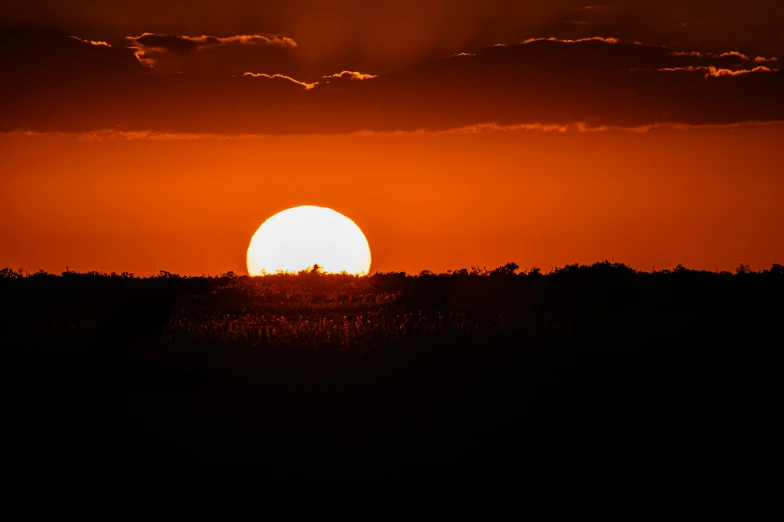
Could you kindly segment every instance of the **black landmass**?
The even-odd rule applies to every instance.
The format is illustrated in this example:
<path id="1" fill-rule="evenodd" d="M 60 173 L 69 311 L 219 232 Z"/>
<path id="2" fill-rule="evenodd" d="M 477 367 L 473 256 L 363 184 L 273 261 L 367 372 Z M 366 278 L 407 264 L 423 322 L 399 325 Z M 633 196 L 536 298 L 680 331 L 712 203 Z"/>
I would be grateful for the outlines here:
<path id="1" fill-rule="evenodd" d="M 182 277 L 165 272 L 156 277 L 75 272 L 22 274 L 0 270 L 0 341 L 6 361 L 6 432 L 12 464 L 5 467 L 19 490 L 44 499 L 57 493 L 75 499 L 93 496 L 112 501 L 115 515 L 133 507 L 143 496 L 204 498 L 223 493 L 266 499 L 281 488 L 301 492 L 357 483 L 429 492 L 437 487 L 503 484 L 515 495 L 532 487 L 627 487 L 666 492 L 722 487 L 736 492 L 748 486 L 760 493 L 776 484 L 764 478 L 774 462 L 780 404 L 778 388 L 784 312 L 784 266 L 754 272 L 741 265 L 733 274 L 677 269 L 646 273 L 619 263 L 602 262 L 589 266 L 571 265 L 545 273 L 535 269 L 522 273 L 514 263 L 489 271 L 474 268 L 441 274 L 378 273 L 367 278 L 311 272 L 255 278 L 230 273 L 215 277 Z"/>

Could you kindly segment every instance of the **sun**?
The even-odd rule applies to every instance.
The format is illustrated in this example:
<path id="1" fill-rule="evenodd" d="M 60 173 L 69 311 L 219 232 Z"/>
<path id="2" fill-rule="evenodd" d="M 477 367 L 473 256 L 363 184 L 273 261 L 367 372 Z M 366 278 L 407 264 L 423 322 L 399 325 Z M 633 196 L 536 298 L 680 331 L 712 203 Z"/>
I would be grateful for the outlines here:
<path id="1" fill-rule="evenodd" d="M 273 274 L 281 272 L 294 273 L 311 268 L 317 264 L 325 273 L 339 273 L 344 272 L 357 275 L 365 275 L 369 273 L 371 261 L 371 253 L 366 237 L 358 226 L 349 218 L 329 208 L 316 206 L 299 206 L 282 211 L 267 219 L 253 235 L 247 253 L 247 269 L 251 276 Z"/>

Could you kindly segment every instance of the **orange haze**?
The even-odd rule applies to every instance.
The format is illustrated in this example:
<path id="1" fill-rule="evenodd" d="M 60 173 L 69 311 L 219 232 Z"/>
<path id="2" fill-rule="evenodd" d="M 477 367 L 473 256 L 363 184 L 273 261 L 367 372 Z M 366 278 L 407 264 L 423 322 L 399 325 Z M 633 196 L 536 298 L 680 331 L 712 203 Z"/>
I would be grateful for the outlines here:
<path id="1" fill-rule="evenodd" d="M 784 181 L 778 148 L 784 141 L 784 125 L 722 127 L 718 128 L 654 129 L 642 134 L 628 131 L 582 132 L 500 131 L 288 136 L 234 138 L 136 139 L 106 134 L 0 134 L 0 166 L 4 186 L 0 196 L 0 266 L 57 272 L 65 270 L 131 271 L 142 276 L 164 270 L 185 274 L 245 273 L 245 253 L 252 234 L 266 218 L 285 208 L 306 204 L 328 206 L 352 218 L 367 235 L 373 254 L 372 271 L 442 271 L 475 265 L 492 268 L 513 260 L 526 269 L 614 259 L 644 270 L 668 268 L 682 262 L 687 267 L 720 270 L 747 263 L 757 270 L 784 260 Z"/>

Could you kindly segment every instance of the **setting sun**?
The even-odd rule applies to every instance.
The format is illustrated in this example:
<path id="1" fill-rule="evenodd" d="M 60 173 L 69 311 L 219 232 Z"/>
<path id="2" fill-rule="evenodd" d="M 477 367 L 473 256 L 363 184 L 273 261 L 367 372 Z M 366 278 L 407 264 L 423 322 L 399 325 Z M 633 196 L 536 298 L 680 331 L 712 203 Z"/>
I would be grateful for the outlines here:
<path id="1" fill-rule="evenodd" d="M 291 494 L 351 505 L 366 498 L 365 483 L 408 511 L 425 495 L 445 511 L 459 511 L 475 495 L 438 499 L 473 483 L 531 484 L 544 493 L 578 492 L 685 490 L 703 512 L 714 491 L 773 491 L 769 463 L 782 444 L 770 424 L 780 401 L 771 392 L 777 384 L 784 298 L 784 1 L 628 0 L 590 1 L 406 0 L 134 0 L 0 0 L 0 339 L 9 381 L 4 434 L 15 450 L 8 474 L 24 512 L 43 509 L 115 507 L 111 518 L 176 509 L 183 519 L 250 506 L 262 517 L 295 510 L 323 512 L 324 502 L 290 502 Z M 516 495 L 494 495 L 491 514 L 512 517 L 527 506 Z"/>
<path id="2" fill-rule="evenodd" d="M 339 273 L 344 272 L 357 275 L 365 275 L 369 272 L 371 260 L 370 248 L 362 231 L 351 219 L 329 208 L 314 206 L 301 206 L 282 211 L 265 221 L 253 236 L 247 254 L 247 263 L 248 273 L 253 276 L 286 272 L 295 273 L 318 265 L 325 273 Z"/>

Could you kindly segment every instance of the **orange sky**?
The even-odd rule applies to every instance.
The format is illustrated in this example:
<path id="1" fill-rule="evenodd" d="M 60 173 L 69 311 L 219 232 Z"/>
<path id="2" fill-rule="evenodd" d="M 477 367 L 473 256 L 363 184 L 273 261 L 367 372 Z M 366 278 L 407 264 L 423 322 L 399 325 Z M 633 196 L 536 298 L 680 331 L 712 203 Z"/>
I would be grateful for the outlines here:
<path id="1" fill-rule="evenodd" d="M 245 273 L 245 252 L 253 232 L 269 216 L 292 205 L 311 204 L 331 207 L 351 217 L 365 232 L 373 252 L 373 271 L 442 271 L 476 265 L 492 268 L 513 260 L 526 269 L 614 259 L 645 270 L 673 267 L 678 263 L 695 268 L 732 270 L 741 262 L 760 270 L 784 259 L 784 178 L 777 148 L 784 140 L 784 125 L 746 125 L 726 128 L 654 129 L 644 133 L 624 131 L 584 132 L 486 131 L 465 134 L 445 132 L 352 135 L 255 137 L 242 139 L 131 140 L 108 134 L 0 134 L 0 165 L 4 186 L 0 196 L 0 266 L 58 272 L 68 266 L 73 270 L 126 271 L 147 275 L 163 270 L 185 274 Z"/>
<path id="2" fill-rule="evenodd" d="M 525 268 L 614 260 L 645 270 L 676 266 L 732 271 L 740 262 L 759 270 L 784 261 L 784 178 L 780 151 L 784 138 L 784 1 L 756 0 L 721 6 L 707 0 L 608 0 L 595 4 L 577 0 L 534 2 L 499 0 L 223 0 L 192 0 L 185 9 L 179 0 L 27 0 L 2 3 L 0 16 L 0 268 L 150 273 L 164 270 L 186 274 L 245 272 L 245 253 L 252 234 L 266 218 L 289 207 L 308 204 L 330 207 L 352 218 L 365 232 L 373 253 L 373 271 L 442 271 L 474 266 L 493 268 L 513 260 Z"/>

